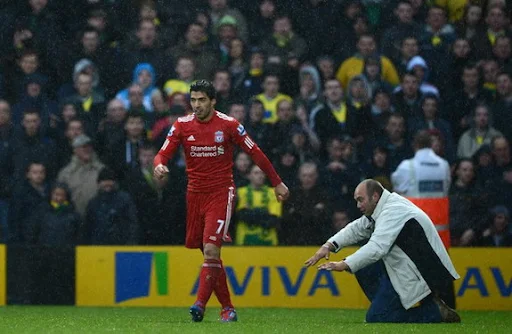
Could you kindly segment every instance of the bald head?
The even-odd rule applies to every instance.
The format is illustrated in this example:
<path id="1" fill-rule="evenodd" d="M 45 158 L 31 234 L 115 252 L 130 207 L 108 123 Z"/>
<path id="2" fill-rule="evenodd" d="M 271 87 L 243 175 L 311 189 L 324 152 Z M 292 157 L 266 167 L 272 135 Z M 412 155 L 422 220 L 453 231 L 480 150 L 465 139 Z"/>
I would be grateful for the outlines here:
<path id="1" fill-rule="evenodd" d="M 378 181 L 371 179 L 366 179 L 361 182 L 356 188 L 354 194 L 354 198 L 357 202 L 357 206 L 364 215 L 368 216 L 372 215 L 379 200 L 382 194 L 384 189 L 382 185 Z"/>

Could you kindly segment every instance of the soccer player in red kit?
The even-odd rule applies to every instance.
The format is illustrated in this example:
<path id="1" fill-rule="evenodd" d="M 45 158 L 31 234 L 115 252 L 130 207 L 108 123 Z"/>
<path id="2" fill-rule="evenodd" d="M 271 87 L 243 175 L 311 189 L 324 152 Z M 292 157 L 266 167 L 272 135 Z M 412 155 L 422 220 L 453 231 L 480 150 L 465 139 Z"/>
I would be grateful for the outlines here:
<path id="1" fill-rule="evenodd" d="M 197 299 L 189 311 L 194 322 L 202 321 L 207 303 L 213 291 L 222 305 L 220 321 L 237 321 L 237 314 L 232 304 L 227 284 L 226 275 L 220 256 L 221 243 L 231 241 L 228 231 L 231 215 L 233 211 L 235 191 L 232 172 L 233 162 L 233 152 L 236 144 L 251 156 L 253 160 L 267 175 L 275 190 L 276 197 L 281 202 L 289 197 L 289 191 L 266 156 L 247 134 L 243 126 L 233 118 L 215 110 L 215 90 L 211 82 L 201 79 L 190 86 L 190 102 L 193 110 L 193 114 L 179 118 L 172 126 L 162 147 L 154 160 L 154 173 L 156 178 L 163 178 L 169 171 L 166 165 L 181 144 L 184 147 L 188 180 L 187 195 L 186 248 L 199 248 L 203 253 L 204 261 L 200 275 Z"/>

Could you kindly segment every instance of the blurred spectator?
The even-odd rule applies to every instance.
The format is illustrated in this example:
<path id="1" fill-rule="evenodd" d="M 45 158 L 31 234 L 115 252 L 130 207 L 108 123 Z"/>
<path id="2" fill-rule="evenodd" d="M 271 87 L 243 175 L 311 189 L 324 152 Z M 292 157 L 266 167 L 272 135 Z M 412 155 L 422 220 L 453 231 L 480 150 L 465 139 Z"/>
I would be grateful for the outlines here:
<path id="1" fill-rule="evenodd" d="M 354 142 L 348 135 L 340 138 L 335 137 L 329 140 L 327 145 L 328 159 L 323 163 L 322 174 L 322 181 L 332 197 L 342 201 L 347 205 L 351 212 L 355 212 L 357 206 L 352 199 L 355 188 L 362 178 L 362 174 L 358 164 L 355 160 Z"/>
<path id="2" fill-rule="evenodd" d="M 228 69 L 230 73 L 232 83 L 231 84 L 231 90 L 240 94 L 244 88 L 249 69 L 249 65 L 247 59 L 248 52 L 247 51 L 247 47 L 243 40 L 239 38 L 233 38 L 229 46 L 229 54 Z"/>
<path id="3" fill-rule="evenodd" d="M 261 49 L 257 48 L 252 48 L 250 52 L 250 57 L 247 71 L 244 76 L 243 86 L 234 86 L 234 93 L 238 96 L 244 101 L 246 101 L 255 96 L 261 93 L 263 89 L 264 72 L 265 60 L 265 54 Z"/>
<path id="4" fill-rule="evenodd" d="M 135 69 L 136 76 L 134 75 L 132 81 L 142 84 L 145 90 L 150 86 L 157 85 L 159 86 L 164 84 L 164 80 L 171 76 L 173 67 L 172 64 L 172 58 L 166 56 L 164 45 L 160 38 L 160 33 L 157 29 L 154 22 L 148 19 L 142 19 L 139 23 L 138 28 L 135 34 L 136 39 L 128 40 L 122 52 L 124 71 L 123 77 L 128 78 L 130 69 Z M 146 82 L 140 82 L 139 71 L 143 69 L 148 70 L 151 75 L 151 85 Z M 145 67 L 137 69 L 141 64 L 145 64 Z M 146 92 L 149 94 L 152 92 Z"/>
<path id="5" fill-rule="evenodd" d="M 257 2 L 259 2 L 258 11 L 247 17 L 249 22 L 250 32 L 249 37 L 249 41 L 251 45 L 260 45 L 263 40 L 272 34 L 273 26 L 277 11 L 276 8 L 276 0 L 262 0 Z"/>
<path id="6" fill-rule="evenodd" d="M 489 60 L 484 60 L 479 63 L 481 70 L 483 73 L 483 85 L 484 89 L 491 93 L 493 97 L 496 95 L 496 89 L 497 77 L 499 73 L 499 65 L 497 61 L 493 59 L 487 59 Z"/>
<path id="7" fill-rule="evenodd" d="M 57 154 L 58 165 L 58 169 L 62 168 L 70 162 L 73 155 L 73 149 L 72 144 L 74 139 L 79 136 L 85 134 L 85 127 L 83 121 L 80 119 L 76 118 L 71 120 L 66 124 L 66 128 L 63 135 L 57 138 L 57 145 L 58 149 Z"/>
<path id="8" fill-rule="evenodd" d="M 489 203 L 489 197 L 475 179 L 475 172 L 473 162 L 468 159 L 463 159 L 457 162 L 455 169 L 455 178 L 450 189 L 449 195 L 450 207 L 450 222 L 451 246 L 472 246 L 484 227 L 485 219 Z"/>
<path id="9" fill-rule="evenodd" d="M 387 121 L 384 135 L 376 138 L 367 145 L 366 156 L 370 156 L 373 151 L 373 148 L 377 146 L 384 146 L 388 151 L 389 168 L 394 171 L 403 160 L 413 156 L 412 148 L 406 138 L 406 129 L 405 120 L 403 116 L 399 114 L 391 114 Z"/>
<path id="10" fill-rule="evenodd" d="M 483 14 L 481 6 L 475 3 L 470 3 L 465 7 L 462 19 L 455 24 L 455 28 L 457 36 L 469 40 L 473 38 L 478 31 L 485 29 L 483 22 Z"/>
<path id="11" fill-rule="evenodd" d="M 30 217 L 34 209 L 38 207 L 49 195 L 49 184 L 46 177 L 46 166 L 40 162 L 34 161 L 28 161 L 26 166 L 24 179 L 20 179 L 13 190 L 12 196 L 9 209 L 9 243 L 20 243 L 24 244 L 30 242 L 29 238 L 30 226 Z"/>
<path id="12" fill-rule="evenodd" d="M 450 162 L 454 161 L 456 153 L 456 149 L 451 128 L 448 122 L 439 116 L 439 99 L 434 95 L 425 95 L 421 103 L 421 116 L 410 118 L 408 123 L 409 133 L 412 137 L 418 130 L 424 130 L 435 129 L 439 130 L 445 139 L 446 155 L 446 159 Z"/>
<path id="13" fill-rule="evenodd" d="M 70 163 L 60 170 L 58 175 L 57 180 L 66 184 L 69 188 L 71 192 L 71 198 L 78 213 L 84 218 L 87 204 L 96 194 L 97 190 L 97 184 L 96 180 L 100 171 L 104 166 L 97 156 L 93 148 L 91 139 L 85 135 L 80 135 L 73 140 L 72 144 L 74 153 Z"/>
<path id="14" fill-rule="evenodd" d="M 290 102 L 293 100 L 290 96 L 280 93 L 280 80 L 278 75 L 273 73 L 268 73 L 264 75 L 263 85 L 263 92 L 255 96 L 256 99 L 260 100 L 263 104 L 265 110 L 264 117 L 264 123 L 275 123 L 278 119 L 278 104 L 284 100 Z"/>
<path id="15" fill-rule="evenodd" d="M 41 85 L 47 86 L 49 83 L 49 78 L 41 72 L 39 55 L 37 51 L 33 49 L 25 49 L 18 57 L 15 66 L 6 69 L 6 81 L 13 83 L 6 86 L 6 98 L 14 103 L 19 102 L 26 93 L 26 88 L 25 84 L 28 77 L 36 75 L 41 80 Z"/>
<path id="16" fill-rule="evenodd" d="M 506 137 L 502 136 L 498 136 L 491 139 L 491 145 L 490 143 L 491 150 L 493 157 L 494 163 L 493 167 L 494 171 L 494 176 L 501 180 L 504 171 L 512 166 L 512 161 L 510 149 L 510 141 Z"/>
<path id="17" fill-rule="evenodd" d="M 502 136 L 502 134 L 492 126 L 493 122 L 490 113 L 489 107 L 486 105 L 478 105 L 472 113 L 473 118 L 471 122 L 471 128 L 464 133 L 458 142 L 457 157 L 460 158 L 471 158 L 478 150 L 483 145 L 489 145 L 493 137 Z"/>
<path id="18" fill-rule="evenodd" d="M 281 177 L 284 183 L 288 185 L 292 188 L 298 186 L 298 170 L 300 165 L 299 158 L 298 154 L 292 145 L 283 145 L 278 151 L 274 163 L 276 170 Z"/>
<path id="19" fill-rule="evenodd" d="M 501 70 L 508 73 L 512 73 L 512 55 L 511 36 L 498 36 L 495 43 L 493 47 L 493 56 L 498 62 Z"/>
<path id="20" fill-rule="evenodd" d="M 336 72 L 336 77 L 345 89 L 347 87 L 349 82 L 353 77 L 362 73 L 364 69 L 364 59 L 372 55 L 376 54 L 380 61 L 382 69 L 382 79 L 393 85 L 397 85 L 399 82 L 399 78 L 396 70 L 392 62 L 388 58 L 377 53 L 377 46 L 375 36 L 368 34 L 360 35 L 357 45 L 357 53 L 343 62 Z"/>
<path id="21" fill-rule="evenodd" d="M 256 246 L 275 246 L 279 244 L 278 230 L 280 227 L 280 218 L 282 214 L 282 204 L 277 201 L 272 188 L 266 185 L 266 177 L 263 171 L 256 165 L 252 165 L 248 176 L 250 183 L 246 186 L 237 189 L 237 202 L 235 212 L 235 230 L 236 228 L 235 241 L 235 245 Z"/>
<path id="22" fill-rule="evenodd" d="M 71 195 L 69 190 L 65 184 L 58 183 L 52 187 L 48 199 L 44 199 L 35 209 L 31 216 L 27 225 L 26 238 L 26 243 L 32 245 L 59 246 L 63 246 L 67 245 L 74 246 L 78 244 L 78 232 L 81 226 L 81 220 L 79 215 L 75 210 L 71 199 Z"/>
<path id="23" fill-rule="evenodd" d="M 417 41 L 421 35 L 421 27 L 413 18 L 413 7 L 409 1 L 399 1 L 394 11 L 394 14 L 398 19 L 396 23 L 384 31 L 382 38 L 381 49 L 383 54 L 392 59 L 399 59 L 399 51 L 403 45 L 405 39 L 413 38 Z"/>
<path id="24" fill-rule="evenodd" d="M 332 233 L 336 233 L 348 225 L 351 221 L 349 214 L 347 210 L 342 208 L 335 208 L 333 213 L 332 216 Z"/>
<path id="25" fill-rule="evenodd" d="M 193 59 L 186 56 L 182 56 L 178 58 L 177 57 L 175 71 L 178 76 L 174 79 L 170 79 L 166 81 L 163 88 L 167 96 L 171 96 L 175 93 L 181 93 L 188 94 L 190 89 L 190 85 L 195 77 L 196 65 Z"/>
<path id="26" fill-rule="evenodd" d="M 105 104 L 105 99 L 103 95 L 99 94 L 93 90 L 93 76 L 88 73 L 79 73 L 74 79 L 76 93 L 63 100 L 63 103 L 71 103 L 78 107 L 79 116 L 84 119 L 86 126 L 86 131 L 89 135 L 94 136 L 99 123 L 104 114 Z"/>
<path id="27" fill-rule="evenodd" d="M 479 29 L 473 37 L 472 41 L 476 56 L 477 59 L 487 59 L 492 57 L 492 48 L 495 43 L 498 36 L 511 36 L 510 30 L 507 26 L 507 18 L 504 10 L 498 6 L 493 7 L 488 9 L 485 19 L 486 27 L 488 29 Z"/>
<path id="28" fill-rule="evenodd" d="M 11 147 L 13 154 L 12 158 L 13 160 L 14 181 L 23 180 L 29 163 L 32 161 L 41 161 L 46 167 L 46 176 L 49 181 L 54 179 L 56 171 L 57 157 L 57 148 L 54 141 L 43 133 L 41 127 L 41 118 L 38 111 L 33 109 L 28 109 L 24 111 L 20 129 L 15 132 Z"/>
<path id="29" fill-rule="evenodd" d="M 430 69 L 424 59 L 420 56 L 416 56 L 411 59 L 407 65 L 407 72 L 413 74 L 418 79 L 419 85 L 419 89 L 422 94 L 433 94 L 439 97 L 439 90 L 435 86 L 431 84 L 427 81 L 429 76 Z M 403 89 L 399 86 L 396 91 Z"/>
<path id="30" fill-rule="evenodd" d="M 382 70 L 380 61 L 378 57 L 371 56 L 365 59 L 364 68 L 362 75 L 367 82 L 368 83 L 370 95 L 373 95 L 374 92 L 378 90 L 384 90 L 390 93 L 393 91 L 393 86 L 389 83 L 383 80 L 381 74 Z"/>
<path id="31" fill-rule="evenodd" d="M 47 134 L 50 126 L 50 119 L 58 113 L 58 107 L 57 103 L 49 98 L 47 94 L 45 77 L 39 74 L 35 73 L 24 77 L 23 84 L 24 89 L 17 103 L 13 105 L 12 110 L 13 121 L 15 126 L 19 126 L 23 117 L 24 111 L 30 109 L 38 111 L 41 119 L 41 128 L 43 132 Z"/>
<path id="32" fill-rule="evenodd" d="M 178 119 L 178 118 L 186 115 L 186 111 L 184 107 L 178 104 L 170 107 L 168 111 L 164 112 L 161 116 L 161 118 L 157 118 L 155 123 L 152 129 L 152 141 L 157 147 L 161 147 L 165 141 L 168 133 L 172 126 Z"/>
<path id="33" fill-rule="evenodd" d="M 185 235 L 185 202 L 184 192 L 186 179 L 177 174 L 175 166 L 170 167 L 173 174 L 168 177 L 161 179 L 153 178 L 153 160 L 157 151 L 155 147 L 149 144 L 144 144 L 139 147 L 138 152 L 138 168 L 132 169 L 128 172 L 122 187 L 127 190 L 135 203 L 140 230 L 140 244 L 145 245 L 164 245 L 181 244 Z"/>
<path id="34" fill-rule="evenodd" d="M 497 78 L 497 88 L 498 98 L 493 108 L 493 116 L 494 114 L 496 128 L 502 132 L 509 140 L 512 139 L 512 74 L 508 73 L 500 73 Z"/>
<path id="35" fill-rule="evenodd" d="M 222 20 L 224 18 L 227 16 L 231 16 L 236 23 L 240 36 L 244 41 L 248 41 L 248 36 L 247 23 L 244 17 L 240 11 L 234 8 L 229 7 L 227 0 L 208 0 L 209 5 L 210 9 L 209 11 L 210 19 L 212 23 L 212 33 L 216 36 L 216 28 Z"/>
<path id="36" fill-rule="evenodd" d="M 137 245 L 139 242 L 139 227 L 137 217 L 137 210 L 129 194 L 123 191 L 118 189 L 118 180 L 114 171 L 104 167 L 98 175 L 97 180 L 98 193 L 90 200 L 87 206 L 83 228 L 80 237 L 80 244 L 87 245 Z"/>
<path id="37" fill-rule="evenodd" d="M 0 100 L 0 242 L 6 242 L 8 238 L 8 202 L 11 195 L 12 187 L 12 181 L 11 176 L 13 172 L 12 157 L 12 151 L 11 144 L 14 132 L 14 128 L 11 119 L 11 112 L 9 104 L 4 100 Z"/>
<path id="38" fill-rule="evenodd" d="M 469 129 L 471 121 L 471 112 L 481 103 L 491 103 L 493 98 L 491 94 L 486 90 L 482 89 L 481 84 L 481 77 L 479 69 L 474 65 L 469 64 L 464 66 L 461 77 L 462 87 L 458 90 L 455 91 L 449 102 L 443 117 L 449 121 L 454 135 L 454 139 L 458 140 L 462 134 Z"/>
<path id="39" fill-rule="evenodd" d="M 388 156 L 388 151 L 386 147 L 380 146 L 376 146 L 373 150 L 371 158 L 364 161 L 361 167 L 364 177 L 365 178 L 370 178 L 379 181 L 385 189 L 389 191 L 393 191 L 393 186 L 391 180 L 391 171 L 389 167 Z"/>
<path id="40" fill-rule="evenodd" d="M 316 62 L 316 66 L 319 70 L 323 86 L 324 85 L 328 80 L 335 79 L 335 70 L 334 59 L 331 57 L 327 55 L 323 55 L 318 58 Z"/>
<path id="41" fill-rule="evenodd" d="M 233 178 L 235 185 L 237 188 L 245 186 L 249 184 L 249 178 L 250 168 L 252 164 L 252 160 L 248 154 L 242 151 L 238 151 L 235 156 L 234 163 Z"/>
<path id="42" fill-rule="evenodd" d="M 156 83 L 156 76 L 154 68 L 150 63 L 140 63 L 134 68 L 133 72 L 132 85 L 128 88 L 121 91 L 115 97 L 123 102 L 127 110 L 134 109 L 139 110 L 140 107 L 139 103 L 135 104 L 133 100 L 139 101 L 142 97 L 142 103 L 144 111 L 151 112 L 153 111 L 153 107 L 151 103 L 151 97 L 153 93 L 157 88 L 155 87 Z M 134 86 L 139 86 L 142 92 L 135 88 Z"/>
<path id="43" fill-rule="evenodd" d="M 113 99 L 108 102 L 106 116 L 100 123 L 98 127 L 98 131 L 96 135 L 97 151 L 100 156 L 103 156 L 107 147 L 112 147 L 117 142 L 121 141 L 124 135 L 124 126 L 127 115 L 127 111 L 122 101 L 118 99 Z"/>
<path id="44" fill-rule="evenodd" d="M 227 114 L 229 105 L 233 104 L 234 98 L 231 88 L 231 78 L 229 70 L 219 69 L 215 71 L 213 81 L 213 85 L 216 91 L 216 100 L 215 109 Z"/>
<path id="45" fill-rule="evenodd" d="M 175 63 L 178 58 L 185 56 L 193 59 L 196 65 L 196 78 L 203 79 L 212 79 L 214 70 L 218 64 L 219 58 L 218 53 L 212 49 L 212 47 L 208 44 L 205 32 L 205 28 L 199 23 L 190 23 L 185 34 L 185 39 L 175 46 L 167 50 L 165 54 L 166 57 L 172 57 Z"/>
<path id="46" fill-rule="evenodd" d="M 249 113 L 247 119 L 244 124 L 245 129 L 250 136 L 267 155 L 269 148 L 269 140 L 271 136 L 272 127 L 271 124 L 263 122 L 264 113 L 264 109 L 263 104 L 260 100 L 252 99 L 249 106 Z M 287 185 L 289 184 L 285 182 Z"/>
<path id="47" fill-rule="evenodd" d="M 287 16 L 283 15 L 276 18 L 273 25 L 273 33 L 269 36 L 261 43 L 261 47 L 265 52 L 267 56 L 267 62 L 276 68 L 285 70 L 289 68 L 293 70 L 298 70 L 301 61 L 303 61 L 307 51 L 307 46 L 305 40 L 294 31 L 292 25 L 290 18 Z"/>
<path id="48" fill-rule="evenodd" d="M 277 120 L 272 126 L 271 136 L 269 139 L 271 150 L 272 157 L 275 157 L 279 147 L 282 145 L 290 144 L 291 139 L 290 132 L 293 127 L 300 127 L 301 125 L 300 121 L 297 119 L 293 104 L 289 100 L 284 99 L 277 103 Z"/>
<path id="49" fill-rule="evenodd" d="M 373 96 L 371 110 L 371 114 L 373 121 L 373 126 L 375 133 L 376 137 L 383 133 L 385 128 L 388 117 L 395 112 L 395 107 L 391 103 L 391 97 L 389 92 L 385 90 L 379 89 L 373 92 Z"/>
<path id="50" fill-rule="evenodd" d="M 74 67 L 73 71 L 72 82 L 66 83 L 59 88 L 58 95 L 59 100 L 63 100 L 72 95 L 78 93 L 74 84 L 78 75 L 82 73 L 86 73 L 92 75 L 92 88 L 93 92 L 100 96 L 105 96 L 105 93 L 100 81 L 99 71 L 96 65 L 90 60 L 86 58 L 81 58 L 83 59 L 78 60 Z"/>
<path id="51" fill-rule="evenodd" d="M 299 75 L 299 80 L 300 94 L 294 100 L 295 104 L 300 104 L 304 105 L 307 111 L 308 115 L 313 108 L 319 103 L 322 95 L 322 86 L 319 73 L 317 69 L 313 66 L 304 66 L 300 68 Z"/>
<path id="52" fill-rule="evenodd" d="M 397 113 L 399 113 L 407 120 L 412 117 L 418 116 L 418 111 L 420 107 L 420 103 L 423 98 L 423 94 L 421 92 L 419 88 L 419 81 L 417 77 L 412 74 L 407 73 L 403 75 L 400 87 L 401 88 L 394 91 L 393 96 L 393 104 L 396 108 Z"/>
<path id="53" fill-rule="evenodd" d="M 482 239 L 480 243 L 481 246 L 490 247 L 512 247 L 512 234 L 509 227 L 510 221 L 510 216 L 509 211 L 506 207 L 502 206 L 496 206 L 490 210 L 491 212 L 491 223 L 489 228 L 484 231 L 482 235 Z"/>
<path id="54" fill-rule="evenodd" d="M 349 135 L 353 138 L 356 145 L 360 148 L 365 141 L 371 139 L 371 137 L 374 133 L 373 123 L 371 113 L 371 99 L 372 93 L 369 85 L 364 76 L 360 75 L 357 75 L 350 80 L 348 85 L 346 97 L 348 118 L 352 116 L 352 118 L 357 121 L 353 123 L 354 127 L 350 130 Z"/>
<path id="55" fill-rule="evenodd" d="M 411 59 L 419 55 L 419 42 L 417 37 L 411 36 L 405 36 L 401 41 L 400 46 L 399 53 L 394 59 L 393 57 L 393 62 L 401 78 L 407 71 L 407 66 Z"/>
<path id="56" fill-rule="evenodd" d="M 230 105 L 229 104 L 227 115 L 234 118 L 236 120 L 241 124 L 244 125 L 247 118 L 247 113 L 245 105 L 241 103 L 236 103 L 236 102 Z"/>
<path id="57" fill-rule="evenodd" d="M 139 112 L 130 112 L 127 116 L 124 127 L 124 135 L 118 142 L 113 142 L 110 146 L 106 147 L 106 151 L 102 159 L 116 174 L 117 180 L 123 182 L 127 173 L 133 169 L 138 168 L 138 148 L 143 145 L 147 139 L 145 129 L 144 114 Z"/>
<path id="58" fill-rule="evenodd" d="M 300 182 L 299 186 L 290 192 L 290 198 L 283 205 L 283 215 L 282 219 L 283 229 L 280 237 L 283 245 L 290 245 L 299 246 L 319 244 L 326 240 L 331 231 L 331 220 L 332 210 L 331 197 L 327 189 L 321 187 L 318 179 L 319 175 L 317 165 L 311 162 L 307 162 L 300 166 L 298 174 Z"/>
<path id="59" fill-rule="evenodd" d="M 238 31 L 238 27 L 236 19 L 231 16 L 227 15 L 223 17 L 218 21 L 216 29 L 217 35 L 216 47 L 218 48 L 220 56 L 220 61 L 219 65 L 223 67 L 228 67 L 230 60 L 230 56 L 231 42 L 235 39 L 240 38 Z"/>

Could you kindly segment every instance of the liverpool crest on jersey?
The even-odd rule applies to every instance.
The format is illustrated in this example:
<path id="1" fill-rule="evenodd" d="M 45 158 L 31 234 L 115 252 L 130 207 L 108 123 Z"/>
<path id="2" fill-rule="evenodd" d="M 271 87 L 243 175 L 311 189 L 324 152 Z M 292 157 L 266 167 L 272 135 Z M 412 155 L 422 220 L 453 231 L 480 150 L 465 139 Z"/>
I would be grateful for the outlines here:
<path id="1" fill-rule="evenodd" d="M 216 143 L 220 143 L 224 142 L 224 138 L 223 131 L 216 131 L 215 134 L 215 141 Z"/>

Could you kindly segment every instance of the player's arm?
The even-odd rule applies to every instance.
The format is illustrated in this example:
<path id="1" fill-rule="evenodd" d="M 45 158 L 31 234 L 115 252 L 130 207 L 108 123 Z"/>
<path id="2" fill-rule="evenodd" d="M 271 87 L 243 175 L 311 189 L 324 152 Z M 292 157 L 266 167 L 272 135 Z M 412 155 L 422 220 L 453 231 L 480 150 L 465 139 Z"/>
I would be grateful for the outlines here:
<path id="1" fill-rule="evenodd" d="M 267 157 L 258 146 L 248 135 L 243 125 L 233 120 L 232 127 L 232 138 L 246 153 L 250 155 L 253 161 L 262 169 L 269 179 L 274 189 L 277 199 L 280 201 L 286 200 L 289 195 L 288 187 L 284 184 Z"/>
<path id="2" fill-rule="evenodd" d="M 179 123 L 175 122 L 172 126 L 167 135 L 166 139 L 158 153 L 155 157 L 153 162 L 154 168 L 154 176 L 159 179 L 164 177 L 169 171 L 167 167 L 168 161 L 172 158 L 179 146 L 181 141 L 180 140 L 180 130 Z"/>

